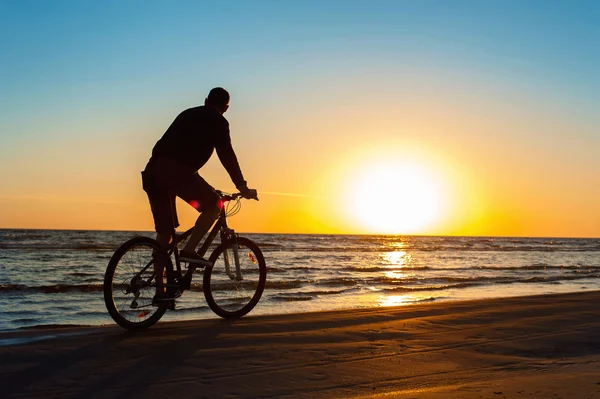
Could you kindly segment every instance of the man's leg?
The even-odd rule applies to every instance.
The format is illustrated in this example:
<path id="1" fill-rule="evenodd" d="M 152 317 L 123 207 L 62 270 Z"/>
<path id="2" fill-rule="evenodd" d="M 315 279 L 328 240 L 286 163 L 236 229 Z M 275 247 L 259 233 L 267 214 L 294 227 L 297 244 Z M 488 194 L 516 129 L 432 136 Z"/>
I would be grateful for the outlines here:
<path id="1" fill-rule="evenodd" d="M 210 229 L 218 217 L 220 212 L 219 201 L 220 198 L 212 186 L 196 173 L 182 188 L 178 194 L 183 200 L 201 212 L 197 220 L 193 231 L 188 241 L 182 251 L 190 254 L 194 254 L 198 245 L 202 239 Z"/>
<path id="2" fill-rule="evenodd" d="M 154 221 L 155 231 L 157 232 L 156 239 L 161 249 L 160 253 L 155 253 L 154 267 L 156 288 L 155 293 L 156 296 L 164 296 L 165 291 L 164 286 L 164 278 L 165 268 L 167 264 L 166 251 L 169 246 L 175 238 L 175 230 L 179 225 L 176 212 L 175 195 L 167 183 L 174 179 L 173 172 L 169 164 L 165 164 L 165 159 L 151 158 L 142 174 L 143 189 L 147 193 Z"/>
<path id="3" fill-rule="evenodd" d="M 206 207 L 206 209 L 203 209 L 197 220 L 193 231 L 188 241 L 184 247 L 183 251 L 192 253 L 195 252 L 197 246 L 202 239 L 210 229 L 219 216 L 220 209 L 216 203 L 212 206 Z"/>
<path id="4" fill-rule="evenodd" d="M 156 285 L 155 296 L 164 296 L 164 282 L 163 278 L 166 264 L 167 264 L 166 251 L 169 245 L 175 237 L 175 229 L 178 225 L 175 206 L 175 195 L 168 190 L 157 188 L 150 185 L 146 184 L 144 188 L 148 196 L 151 209 L 157 234 L 156 239 L 161 249 L 160 253 L 153 254 L 155 258 L 153 266 L 155 273 L 155 283 Z"/>
<path id="5" fill-rule="evenodd" d="M 155 281 L 156 287 L 155 296 L 159 297 L 164 295 L 164 281 L 163 277 L 166 264 L 165 252 L 160 254 L 155 254 L 154 270 L 155 272 Z M 173 236 L 171 233 L 163 233 L 157 232 L 156 239 L 162 249 L 165 251 L 170 243 L 171 244 Z"/>

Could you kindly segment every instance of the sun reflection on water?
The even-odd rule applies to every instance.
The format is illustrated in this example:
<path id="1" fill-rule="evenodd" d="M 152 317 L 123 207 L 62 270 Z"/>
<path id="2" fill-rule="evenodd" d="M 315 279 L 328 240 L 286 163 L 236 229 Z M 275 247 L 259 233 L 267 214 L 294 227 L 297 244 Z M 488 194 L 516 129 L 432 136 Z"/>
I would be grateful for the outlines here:
<path id="1" fill-rule="evenodd" d="M 408 274 L 401 271 L 395 270 L 391 270 L 389 271 L 385 271 L 383 272 L 385 277 L 390 280 L 400 280 L 404 279 L 408 277 Z"/>
<path id="2" fill-rule="evenodd" d="M 385 252 L 380 255 L 383 261 L 388 264 L 395 267 L 400 266 L 407 266 L 411 262 L 412 258 L 410 254 L 405 251 L 399 250 L 394 251 Z"/>
<path id="3" fill-rule="evenodd" d="M 411 254 L 406 251 L 406 245 L 401 241 L 396 241 L 386 244 L 388 251 L 380 252 L 379 256 L 382 263 L 388 270 L 382 271 L 390 287 L 400 287 L 407 284 L 411 284 L 416 277 L 415 273 L 406 273 L 411 270 L 411 263 L 413 260 Z M 414 303 L 418 298 L 413 294 L 405 294 L 403 295 L 380 295 L 377 299 L 377 304 L 383 307 L 404 305 Z"/>
<path id="4" fill-rule="evenodd" d="M 414 303 L 416 298 L 412 295 L 390 295 L 388 296 L 381 296 L 378 301 L 379 306 L 385 307 L 405 305 Z"/>

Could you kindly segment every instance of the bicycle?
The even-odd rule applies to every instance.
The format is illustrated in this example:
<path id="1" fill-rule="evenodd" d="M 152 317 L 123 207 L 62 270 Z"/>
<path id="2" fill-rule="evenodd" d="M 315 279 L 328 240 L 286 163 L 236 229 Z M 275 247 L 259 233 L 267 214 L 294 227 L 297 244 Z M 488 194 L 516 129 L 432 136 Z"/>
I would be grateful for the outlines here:
<path id="1" fill-rule="evenodd" d="M 192 278 L 196 270 L 204 268 L 202 287 L 206 301 L 213 312 L 226 319 L 235 319 L 248 314 L 258 303 L 264 290 L 266 282 L 266 266 L 263 254 L 257 244 L 247 238 L 241 237 L 232 229 L 228 227 L 227 216 L 232 216 L 241 210 L 241 193 L 227 194 L 218 191 L 221 198 L 219 203 L 221 210 L 216 222 L 197 253 L 203 258 L 218 234 L 221 241 L 212 252 L 208 260 L 211 265 L 205 267 L 201 265 L 190 263 L 184 275 L 180 262 L 178 244 L 184 242 L 192 233 L 193 227 L 176 237 L 166 250 L 161 248 L 157 241 L 149 237 L 137 236 L 125 242 L 115 251 L 108 264 L 105 275 L 103 288 L 106 307 L 113 320 L 122 327 L 129 330 L 144 330 L 158 322 L 168 309 L 174 310 L 175 299 L 191 288 Z M 166 284 L 161 285 L 166 288 L 165 298 L 153 303 L 156 286 L 153 263 L 158 256 L 163 256 L 166 261 Z"/>

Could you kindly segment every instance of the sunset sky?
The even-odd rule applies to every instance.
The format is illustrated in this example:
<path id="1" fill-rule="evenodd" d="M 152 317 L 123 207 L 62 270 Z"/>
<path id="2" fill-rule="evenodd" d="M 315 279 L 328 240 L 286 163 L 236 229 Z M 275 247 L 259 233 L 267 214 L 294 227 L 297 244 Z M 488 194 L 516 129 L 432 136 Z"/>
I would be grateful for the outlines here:
<path id="1" fill-rule="evenodd" d="M 229 223 L 242 232 L 320 233 L 392 233 L 399 234 L 600 237 L 600 1 L 311 1 L 15 1 L 0 1 L 0 228 L 26 228 L 152 230 L 152 217 L 139 177 L 153 146 L 180 111 L 202 103 L 211 87 L 224 86 L 233 96 L 226 116 L 230 123 L 233 144 L 248 184 L 259 190 L 260 202 L 244 201 L 241 213 Z M 200 173 L 218 189 L 235 189 L 215 155 Z M 195 211 L 179 202 L 183 229 L 193 225 Z"/>

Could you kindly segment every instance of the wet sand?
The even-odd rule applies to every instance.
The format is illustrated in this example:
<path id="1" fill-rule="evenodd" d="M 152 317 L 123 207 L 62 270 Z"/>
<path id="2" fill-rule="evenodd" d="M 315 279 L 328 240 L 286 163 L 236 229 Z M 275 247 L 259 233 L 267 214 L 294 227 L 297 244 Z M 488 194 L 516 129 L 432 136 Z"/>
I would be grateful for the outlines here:
<path id="1" fill-rule="evenodd" d="M 600 398 L 600 291 L 592 292 L 460 302 L 432 303 L 399 307 L 253 317 L 230 322 L 217 319 L 183 322 L 159 323 L 144 333 L 127 333 L 118 326 L 40 329 L 0 334 L 0 396 L 4 398 L 161 398 L 185 397 L 206 398 L 567 398 Z M 301 304 L 289 303 L 301 309 Z"/>

